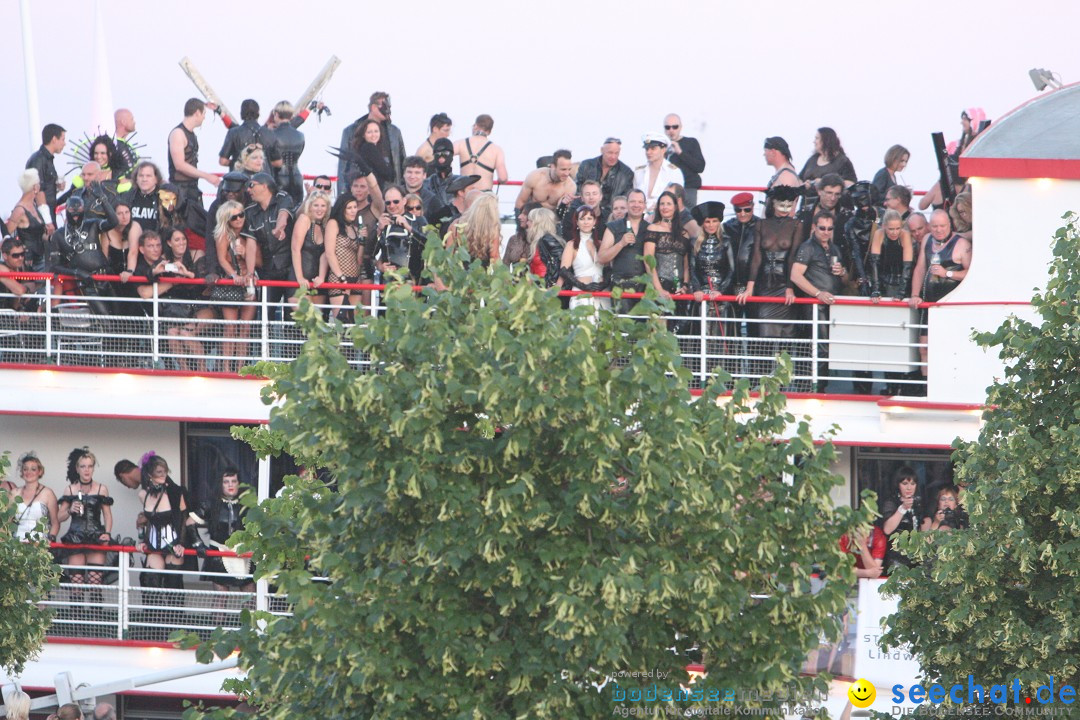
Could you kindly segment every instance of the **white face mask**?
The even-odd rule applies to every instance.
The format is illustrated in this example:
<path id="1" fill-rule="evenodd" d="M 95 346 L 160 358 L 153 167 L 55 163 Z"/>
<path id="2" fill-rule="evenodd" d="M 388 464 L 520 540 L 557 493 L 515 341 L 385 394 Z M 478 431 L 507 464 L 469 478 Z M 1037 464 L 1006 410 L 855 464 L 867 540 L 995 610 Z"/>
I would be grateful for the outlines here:
<path id="1" fill-rule="evenodd" d="M 791 200 L 778 200 L 774 202 L 774 210 L 780 214 L 788 214 L 794 209 L 795 202 Z"/>

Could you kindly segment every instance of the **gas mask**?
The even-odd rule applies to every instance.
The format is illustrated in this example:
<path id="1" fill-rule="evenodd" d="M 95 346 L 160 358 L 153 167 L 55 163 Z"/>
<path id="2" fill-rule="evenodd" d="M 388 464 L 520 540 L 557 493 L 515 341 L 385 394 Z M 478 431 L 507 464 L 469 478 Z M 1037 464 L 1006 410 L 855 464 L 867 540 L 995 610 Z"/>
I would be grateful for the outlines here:
<path id="1" fill-rule="evenodd" d="M 85 201 L 81 195 L 72 195 L 68 200 L 66 204 L 66 215 L 70 224 L 77 225 L 81 225 L 86 210 Z"/>

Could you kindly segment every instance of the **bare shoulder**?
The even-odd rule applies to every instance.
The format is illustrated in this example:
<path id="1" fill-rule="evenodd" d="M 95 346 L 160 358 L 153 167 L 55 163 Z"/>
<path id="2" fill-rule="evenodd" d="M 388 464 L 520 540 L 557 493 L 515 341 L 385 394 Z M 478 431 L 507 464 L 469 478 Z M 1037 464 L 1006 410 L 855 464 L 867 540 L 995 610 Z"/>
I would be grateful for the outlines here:
<path id="1" fill-rule="evenodd" d="M 542 168 L 538 168 L 531 171 L 527 174 L 523 184 L 532 186 L 537 184 L 542 178 L 546 177 L 546 169 Z"/>

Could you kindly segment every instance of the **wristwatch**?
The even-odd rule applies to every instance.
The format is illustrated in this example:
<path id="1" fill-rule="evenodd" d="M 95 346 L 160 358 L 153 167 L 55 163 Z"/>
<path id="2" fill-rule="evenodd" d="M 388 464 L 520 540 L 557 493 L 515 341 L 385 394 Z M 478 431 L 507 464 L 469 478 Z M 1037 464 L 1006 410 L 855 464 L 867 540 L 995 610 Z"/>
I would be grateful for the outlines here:
<path id="1" fill-rule="evenodd" d="M 949 279 L 953 278 L 954 272 L 953 270 L 948 270 L 945 275 L 945 277 Z"/>

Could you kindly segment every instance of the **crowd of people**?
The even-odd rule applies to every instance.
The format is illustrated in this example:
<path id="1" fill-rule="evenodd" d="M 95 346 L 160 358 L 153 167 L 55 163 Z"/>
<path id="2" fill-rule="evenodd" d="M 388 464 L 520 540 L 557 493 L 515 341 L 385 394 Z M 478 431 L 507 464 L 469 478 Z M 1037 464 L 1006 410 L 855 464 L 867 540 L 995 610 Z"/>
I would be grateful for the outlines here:
<path id="1" fill-rule="evenodd" d="M 971 255 L 971 194 L 954 161 L 985 124 L 983 112 L 974 108 L 961 113 L 962 138 L 950 148 L 952 187 L 937 185 L 912 208 L 912 192 L 899 175 L 911 156 L 906 147 L 891 145 L 872 180 L 861 180 L 833 128 L 820 127 L 814 136 L 814 152 L 798 172 L 786 139 L 769 136 L 762 147 L 770 171 L 761 214 L 754 193 L 739 192 L 725 202 L 697 200 L 707 160 L 698 140 L 684 135 L 680 116 L 665 116 L 662 131 L 644 133 L 645 164 L 633 169 L 621 161 L 622 139 L 607 136 L 597 156 L 576 163 L 565 148 L 538 159 L 515 200 L 516 231 L 503 239 L 493 184 L 507 181 L 505 150 L 491 139 L 495 120 L 481 113 L 463 139 L 451 141 L 453 122 L 444 112 L 431 117 L 428 136 L 411 156 L 393 119 L 389 94 L 373 92 L 364 115 L 344 128 L 338 155 L 337 194 L 328 175 L 305 183 L 298 167 L 305 143 L 299 128 L 317 105 L 297 111 L 288 101 L 276 104 L 262 124 L 257 101 L 244 100 L 239 121 L 225 117 L 229 129 L 218 157 L 223 177 L 200 168 L 198 129 L 217 107 L 194 98 L 185 102 L 182 121 L 168 134 L 167 177 L 130 142 L 136 119 L 127 108 L 116 111 L 116 129 L 80 145 L 81 172 L 66 191 L 53 162 L 67 144 L 65 128 L 49 123 L 19 182 L 23 194 L 5 223 L 0 272 L 44 271 L 63 275 L 65 291 L 78 292 L 95 314 L 118 315 L 145 312 L 141 303 L 116 303 L 116 298 L 150 299 L 155 283 L 168 317 L 169 341 L 181 369 L 207 370 L 200 336 L 212 325 L 200 319 L 253 320 L 259 291 L 272 306 L 291 301 L 289 287 L 256 287 L 258 279 L 296 282 L 337 315 L 371 299 L 369 291 L 338 287 L 376 282 L 392 272 L 441 287 L 422 267 L 429 225 L 447 245 L 460 243 L 480 262 L 522 263 L 546 286 L 585 292 L 644 290 L 643 277 L 664 297 L 677 296 L 676 316 L 694 316 L 705 302 L 709 336 L 754 340 L 755 354 L 769 356 L 783 350 L 805 356 L 810 335 L 806 305 L 792 303 L 796 297 L 817 299 L 822 330 L 827 330 L 828 308 L 841 295 L 920 302 L 940 300 L 965 278 Z M 225 323 L 220 369 L 235 370 L 246 353 L 248 323 Z M 33 311 L 40 282 L 4 276 L 4 307 Z M 607 297 L 575 297 L 570 304 L 612 308 Z M 902 392 L 902 373 L 887 374 L 885 391 Z M 218 194 L 206 208 L 198 182 L 215 185 Z M 675 333 L 691 332 L 686 319 L 670 323 Z M 869 393 L 870 377 L 864 372 L 855 390 Z M 211 285 L 178 283 L 177 278 L 205 278 Z M 623 299 L 614 310 L 627 313 L 635 303 Z M 827 332 L 823 332 L 820 358 L 827 356 Z M 822 388 L 827 384 L 827 362 L 821 361 Z M 654 256 L 656 265 L 647 272 L 645 257 Z M 56 212 L 65 203 L 63 225 Z"/>
<path id="2" fill-rule="evenodd" d="M 48 541 L 82 547 L 54 549 L 55 560 L 65 566 L 65 581 L 72 584 L 71 601 L 78 608 L 80 603 L 102 603 L 101 586 L 108 583 L 118 567 L 115 559 L 108 558 L 110 546 L 124 544 L 115 530 L 121 525 L 131 527 L 138 539 L 135 543 L 143 559 L 142 587 L 159 590 L 183 590 L 182 575 L 152 572 L 166 570 L 198 570 L 198 560 L 184 550 L 193 550 L 202 563 L 203 578 L 218 591 L 254 592 L 248 561 L 230 556 L 226 540 L 244 525 L 244 507 L 238 502 L 242 487 L 236 467 L 221 468 L 217 490 L 196 508 L 187 491 L 171 478 L 168 463 L 153 451 L 145 454 L 138 464 L 124 458 L 115 464 L 113 472 L 118 484 L 137 495 L 139 513 L 118 523 L 112 510 L 114 499 L 106 485 L 97 479 L 98 461 L 91 449 L 84 447 L 70 451 L 63 488 L 55 491 L 44 483 L 45 466 L 34 451 L 22 453 L 15 467 L 21 484 L 0 479 L 0 491 L 19 501 L 14 536 L 25 539 L 40 539 L 43 534 Z M 170 600 L 161 592 L 151 597 L 161 601 Z"/>

